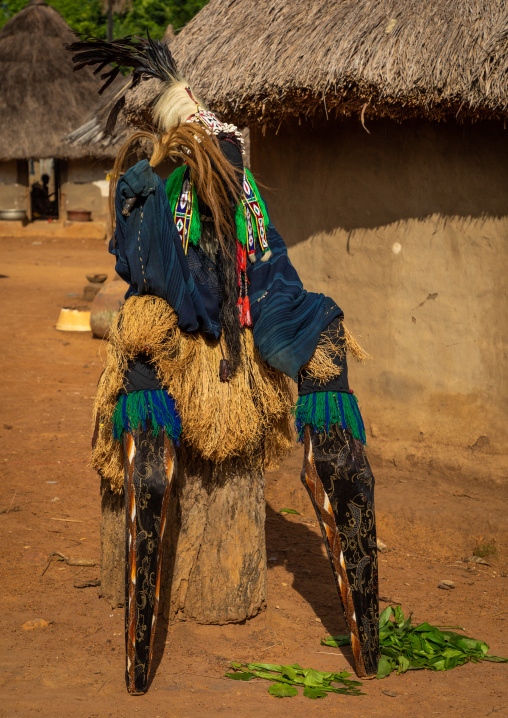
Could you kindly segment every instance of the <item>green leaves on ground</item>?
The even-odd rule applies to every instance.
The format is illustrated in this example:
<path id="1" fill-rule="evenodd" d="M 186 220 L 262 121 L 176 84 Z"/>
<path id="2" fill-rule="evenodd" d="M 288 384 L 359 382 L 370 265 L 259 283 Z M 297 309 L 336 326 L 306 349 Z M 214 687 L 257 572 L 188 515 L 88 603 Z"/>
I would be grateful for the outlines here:
<path id="1" fill-rule="evenodd" d="M 487 655 L 489 647 L 485 642 L 467 637 L 451 631 L 441 631 L 438 627 L 425 623 L 415 626 L 411 626 L 411 614 L 406 620 L 400 606 L 393 607 L 389 606 L 381 613 L 379 621 L 381 657 L 378 668 L 377 678 L 386 678 L 394 669 L 399 674 L 411 670 L 423 669 L 436 670 L 449 670 L 465 663 L 484 660 L 503 663 L 508 663 L 508 658 Z M 344 646 L 351 641 L 348 636 L 338 636 L 322 639 L 321 644 L 333 647 Z"/>
<path id="2" fill-rule="evenodd" d="M 351 640 L 349 635 L 341 635 L 339 636 L 330 636 L 326 638 L 321 640 L 321 644 L 332 647 L 340 647 L 346 645 L 350 645 Z"/>
<path id="3" fill-rule="evenodd" d="M 272 695 L 279 698 L 288 697 L 292 697 L 298 694 L 298 690 L 289 684 L 274 683 L 268 688 L 268 692 Z"/>
<path id="4" fill-rule="evenodd" d="M 476 662 L 483 660 L 508 664 L 508 658 L 488 655 L 489 646 L 484 642 L 425 623 L 415 626 L 411 625 L 411 614 L 406 619 L 400 606 L 393 607 L 389 606 L 381 614 L 379 619 L 381 656 L 378 668 L 377 679 L 386 678 L 396 669 L 397 674 L 416 669 L 447 670 L 470 661 Z M 338 673 L 319 671 L 311 668 L 303 669 L 298 664 L 282 665 L 263 663 L 230 663 L 233 672 L 225 673 L 226 677 L 234 680 L 247 681 L 257 678 L 273 681 L 268 690 L 271 695 L 280 698 L 298 695 L 297 687 L 302 687 L 304 696 L 310 699 L 324 699 L 329 692 L 352 696 L 366 695 L 360 691 L 361 682 L 348 680 L 351 674 L 345 671 Z M 350 636 L 328 636 L 320 641 L 323 646 L 338 647 L 350 644 Z"/>
<path id="5" fill-rule="evenodd" d="M 353 696 L 364 695 L 358 688 L 363 683 L 349 680 L 350 673 L 344 671 L 340 673 L 322 672 L 311 668 L 303 669 L 298 664 L 286 665 L 280 665 L 260 663 L 231 663 L 234 672 L 225 674 L 229 679 L 246 681 L 257 678 L 275 681 L 268 689 L 269 693 L 276 697 L 291 697 L 298 694 L 297 687 L 302 687 L 304 696 L 311 699 L 317 699 L 326 697 L 327 693 L 336 693 Z"/>
<path id="6" fill-rule="evenodd" d="M 293 509 L 288 508 L 284 508 L 280 510 L 279 513 L 284 514 L 282 513 L 292 514 L 301 515 L 299 512 Z"/>
<path id="7" fill-rule="evenodd" d="M 228 677 L 235 680 L 248 681 L 255 677 L 256 677 L 254 673 L 248 672 L 244 672 L 240 671 L 235 673 L 227 675 L 227 677 Z"/>

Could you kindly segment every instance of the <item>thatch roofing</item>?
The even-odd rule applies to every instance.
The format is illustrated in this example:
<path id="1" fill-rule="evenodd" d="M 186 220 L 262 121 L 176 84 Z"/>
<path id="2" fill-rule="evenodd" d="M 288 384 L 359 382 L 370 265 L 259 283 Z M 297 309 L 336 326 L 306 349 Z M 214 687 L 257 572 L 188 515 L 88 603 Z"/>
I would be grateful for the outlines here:
<path id="1" fill-rule="evenodd" d="M 181 71 L 209 105 L 224 118 L 241 126 L 259 123 L 277 126 L 284 118 L 321 115 L 356 114 L 363 118 L 383 116 L 399 120 L 411 117 L 470 119 L 492 118 L 505 120 L 508 116 L 508 16 L 505 0 L 298 0 L 211 0 L 169 44 Z M 149 107 L 162 87 L 157 81 L 150 79 L 126 91 L 124 107 L 119 115 L 123 134 L 129 124 L 146 125 L 149 120 Z M 97 117 L 96 132 L 104 132 L 105 120 Z"/>
<path id="2" fill-rule="evenodd" d="M 182 70 L 215 109 L 240 124 L 273 121 L 289 116 L 331 112 L 400 118 L 419 116 L 442 118 L 446 116 L 507 118 L 508 114 L 508 16 L 506 0 L 298 0 L 211 0 L 170 44 Z"/>
<path id="3" fill-rule="evenodd" d="M 69 52 L 65 50 L 63 44 L 74 40 L 75 36 L 58 12 L 40 0 L 33 0 L 5 24 L 0 33 L 0 160 L 38 158 L 72 158 L 90 156 L 90 151 L 82 147 L 71 147 L 62 140 L 64 136 L 83 121 L 97 101 L 97 92 L 101 84 L 89 69 L 74 74 L 72 60 Z M 97 156 L 107 156 L 112 153 L 102 149 Z"/>
<path id="4" fill-rule="evenodd" d="M 117 99 L 127 90 L 130 80 L 119 75 L 101 97 L 85 122 L 77 127 L 65 137 L 65 141 L 73 146 L 88 147 L 92 154 L 101 155 L 115 156 L 132 131 L 123 112 L 117 114 L 114 123 L 114 132 L 108 132 L 107 125 Z"/>

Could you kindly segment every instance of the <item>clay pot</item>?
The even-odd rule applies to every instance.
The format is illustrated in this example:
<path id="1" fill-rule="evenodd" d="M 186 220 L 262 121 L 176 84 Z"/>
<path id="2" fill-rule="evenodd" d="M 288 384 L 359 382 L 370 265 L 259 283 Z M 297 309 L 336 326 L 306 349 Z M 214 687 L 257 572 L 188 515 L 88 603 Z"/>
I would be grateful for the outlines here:
<path id="1" fill-rule="evenodd" d="M 67 210 L 67 219 L 70 221 L 91 221 L 91 211 L 79 210 Z"/>
<path id="2" fill-rule="evenodd" d="M 124 301 L 125 293 L 127 292 L 128 286 L 124 281 L 110 281 L 102 286 L 92 302 L 90 321 L 92 331 L 95 336 L 100 338 L 107 337 L 110 325 L 115 317 Z"/>
<path id="3" fill-rule="evenodd" d="M 87 280 L 91 283 L 96 284 L 101 284 L 105 282 L 108 276 L 107 274 L 89 274 L 91 275 L 86 275 Z"/>

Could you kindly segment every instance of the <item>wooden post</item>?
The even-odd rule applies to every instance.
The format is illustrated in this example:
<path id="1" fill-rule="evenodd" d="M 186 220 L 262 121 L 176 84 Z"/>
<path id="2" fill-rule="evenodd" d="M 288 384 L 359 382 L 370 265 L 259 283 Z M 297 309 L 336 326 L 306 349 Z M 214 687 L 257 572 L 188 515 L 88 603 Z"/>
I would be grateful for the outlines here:
<path id="1" fill-rule="evenodd" d="M 101 505 L 102 512 L 101 531 L 101 585 L 99 595 L 107 599 L 113 608 L 124 605 L 125 597 L 125 515 L 123 495 L 115 494 L 111 490 L 108 482 L 102 482 L 101 491 L 102 496 Z"/>
<path id="2" fill-rule="evenodd" d="M 249 469 L 235 461 L 218 466 L 194 458 L 190 450 L 181 447 L 178 453 L 178 469 L 171 496 L 164 547 L 161 604 L 165 617 L 171 620 L 191 619 L 199 623 L 223 624 L 242 621 L 255 615 L 265 606 L 267 593 L 266 574 L 264 478 L 262 470 Z M 124 523 L 123 498 L 120 502 L 106 487 L 102 496 L 102 523 L 101 534 L 102 554 L 101 593 L 113 606 L 122 605 L 124 598 Z"/>

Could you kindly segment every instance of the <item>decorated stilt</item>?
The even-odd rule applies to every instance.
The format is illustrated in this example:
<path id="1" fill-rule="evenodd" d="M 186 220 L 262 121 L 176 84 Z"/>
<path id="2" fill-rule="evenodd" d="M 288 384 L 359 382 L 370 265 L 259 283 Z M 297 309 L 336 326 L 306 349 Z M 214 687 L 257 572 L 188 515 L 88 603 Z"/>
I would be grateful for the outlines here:
<path id="1" fill-rule="evenodd" d="M 374 480 L 362 443 L 353 437 L 350 431 L 344 431 L 339 424 L 332 424 L 327 431 L 317 431 L 310 426 L 306 426 L 304 432 L 305 453 L 302 480 L 309 493 L 317 515 L 341 600 L 348 629 L 350 633 L 356 674 L 362 678 L 376 677 L 379 657 L 379 614 L 376 535 L 374 505 Z"/>
<path id="2" fill-rule="evenodd" d="M 141 427 L 133 433 L 125 432 L 123 436 L 125 475 L 126 539 L 126 591 L 125 614 L 126 648 L 126 683 L 128 691 L 135 696 L 146 693 L 152 656 L 159 602 L 162 559 L 162 547 L 171 485 L 176 469 L 176 457 L 173 443 L 163 430 L 154 435 L 151 424 L 148 420 L 145 430 Z"/>

